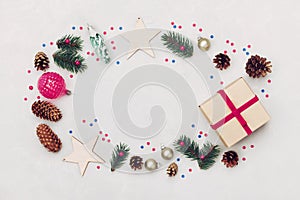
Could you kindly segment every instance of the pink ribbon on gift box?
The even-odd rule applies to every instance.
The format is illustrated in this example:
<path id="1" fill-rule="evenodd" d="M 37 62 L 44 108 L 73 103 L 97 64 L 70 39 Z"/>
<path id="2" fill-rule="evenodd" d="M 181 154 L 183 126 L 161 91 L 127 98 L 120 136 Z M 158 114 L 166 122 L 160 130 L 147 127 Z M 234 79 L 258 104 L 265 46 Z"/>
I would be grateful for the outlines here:
<path id="1" fill-rule="evenodd" d="M 258 97 L 256 95 L 251 99 L 247 102 L 238 108 L 235 107 L 235 106 L 228 96 L 225 92 L 224 90 L 219 90 L 218 92 L 226 103 L 229 108 L 231 111 L 231 113 L 226 116 L 226 117 L 211 125 L 211 127 L 215 130 L 222 126 L 222 125 L 226 123 L 235 117 L 239 122 L 248 135 L 251 135 L 253 131 L 251 130 L 246 121 L 241 114 L 241 113 L 247 109 L 255 103 L 259 101 Z"/>

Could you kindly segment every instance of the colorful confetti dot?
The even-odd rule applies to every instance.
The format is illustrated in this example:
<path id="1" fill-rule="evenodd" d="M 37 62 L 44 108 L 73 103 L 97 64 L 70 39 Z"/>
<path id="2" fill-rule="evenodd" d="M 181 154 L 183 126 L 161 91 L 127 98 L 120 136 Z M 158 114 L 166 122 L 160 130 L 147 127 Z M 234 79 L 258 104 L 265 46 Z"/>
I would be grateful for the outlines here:
<path id="1" fill-rule="evenodd" d="M 261 89 L 261 92 L 264 93 L 266 91 L 263 89 Z"/>
<path id="2" fill-rule="evenodd" d="M 250 145 L 250 148 L 254 149 L 252 148 L 256 147 L 254 145 Z"/>
<path id="3" fill-rule="evenodd" d="M 86 123 L 86 120 L 82 120 L 82 123 Z"/>
<path id="4" fill-rule="evenodd" d="M 229 45 L 234 46 L 234 43 L 233 42 Z"/>
<path id="5" fill-rule="evenodd" d="M 188 171 L 191 172 L 193 171 L 192 168 L 189 168 Z"/>
<path id="6" fill-rule="evenodd" d="M 165 58 L 165 62 L 168 62 L 168 58 Z"/>
<path id="7" fill-rule="evenodd" d="M 46 44 L 44 43 L 43 42 L 42 47 L 46 47 Z"/>
<path id="8" fill-rule="evenodd" d="M 93 125 L 93 123 L 90 123 L 89 126 L 92 127 Z"/>
<path id="9" fill-rule="evenodd" d="M 111 44 L 114 44 L 116 42 L 112 41 L 111 40 Z"/>
<path id="10" fill-rule="evenodd" d="M 176 161 L 179 162 L 180 162 L 180 158 L 177 158 Z"/>
<path id="11" fill-rule="evenodd" d="M 105 31 L 103 31 L 103 35 L 106 35 L 108 33 Z"/>
<path id="12" fill-rule="evenodd" d="M 172 63 L 175 63 L 176 62 L 175 59 L 172 59 Z"/>
<path id="13" fill-rule="evenodd" d="M 120 31 L 124 29 L 123 28 L 121 25 L 119 28 Z"/>
<path id="14" fill-rule="evenodd" d="M 94 121 L 95 123 L 99 120 L 95 118 Z"/>
<path id="15" fill-rule="evenodd" d="M 230 41 L 228 40 L 226 40 L 227 45 Z"/>
<path id="16" fill-rule="evenodd" d="M 150 142 L 145 143 L 149 146 L 150 144 Z"/>
<path id="17" fill-rule="evenodd" d="M 144 149 L 144 146 L 142 145 L 139 147 L 142 149 Z"/>
<path id="18" fill-rule="evenodd" d="M 24 97 L 24 101 L 27 101 L 28 100 L 27 97 Z"/>
<path id="19" fill-rule="evenodd" d="M 100 166 L 95 167 L 99 170 L 100 168 Z"/>
<path id="20" fill-rule="evenodd" d="M 105 138 L 102 138 L 102 141 L 105 141 Z"/>
<path id="21" fill-rule="evenodd" d="M 109 139 L 106 141 L 109 143 L 112 141 Z"/>
<path id="22" fill-rule="evenodd" d="M 156 148 L 152 148 L 152 151 L 155 152 L 156 150 Z"/>
<path id="23" fill-rule="evenodd" d="M 246 52 L 247 57 L 249 55 L 251 54 L 248 52 Z"/>
<path id="24" fill-rule="evenodd" d="M 246 48 L 241 49 L 244 51 L 246 51 Z"/>
<path id="25" fill-rule="evenodd" d="M 193 23 L 192 26 L 195 27 L 196 27 L 196 23 Z"/>
<path id="26" fill-rule="evenodd" d="M 245 150 L 246 148 L 246 146 L 242 146 L 242 149 Z"/>
<path id="27" fill-rule="evenodd" d="M 73 78 L 73 75 L 71 74 L 68 76 L 71 78 Z"/>
<path id="28" fill-rule="evenodd" d="M 103 136 L 108 137 L 108 134 L 107 133 Z"/>
<path id="29" fill-rule="evenodd" d="M 210 35 L 210 38 L 213 39 L 214 37 L 214 35 Z"/>
<path id="30" fill-rule="evenodd" d="M 112 49 L 115 50 L 116 50 L 116 46 L 113 46 Z"/>
<path id="31" fill-rule="evenodd" d="M 173 25 L 173 28 L 176 29 L 178 27 L 175 25 Z"/>
<path id="32" fill-rule="evenodd" d="M 249 48 L 251 48 L 251 45 L 246 46 Z"/>
<path id="33" fill-rule="evenodd" d="M 202 32 L 204 30 L 201 28 L 199 28 L 199 32 Z"/>
<path id="34" fill-rule="evenodd" d="M 271 79 L 268 79 L 267 82 L 270 83 L 271 83 Z"/>
<path id="35" fill-rule="evenodd" d="M 223 85 L 225 83 L 222 81 L 220 81 L 220 84 Z"/>
<path id="36" fill-rule="evenodd" d="M 228 51 L 224 50 L 224 54 L 227 54 L 227 52 Z"/>
<path id="37" fill-rule="evenodd" d="M 201 131 L 198 133 L 202 135 L 203 133 L 203 131 Z"/>
<path id="38" fill-rule="evenodd" d="M 40 99 L 40 96 L 37 96 L 37 99 Z"/>
<path id="39" fill-rule="evenodd" d="M 83 27 L 81 26 L 78 28 L 81 30 L 83 30 Z"/>
<path id="40" fill-rule="evenodd" d="M 90 55 L 90 52 L 88 50 L 87 55 Z"/>
<path id="41" fill-rule="evenodd" d="M 33 90 L 33 86 L 29 86 L 29 90 Z"/>
<path id="42" fill-rule="evenodd" d="M 206 133 L 203 135 L 206 137 L 209 135 Z"/>
<path id="43" fill-rule="evenodd" d="M 27 73 L 30 74 L 31 72 L 31 70 L 27 70 Z"/>
<path id="44" fill-rule="evenodd" d="M 50 41 L 50 45 L 53 45 L 55 43 L 51 42 Z"/>
<path id="45" fill-rule="evenodd" d="M 99 62 L 100 60 L 100 58 L 96 58 L 96 61 Z"/>
<path id="46" fill-rule="evenodd" d="M 212 75 L 210 75 L 210 79 L 213 79 L 215 77 Z"/>
<path id="47" fill-rule="evenodd" d="M 94 56 L 96 54 L 93 52 L 92 51 L 91 56 Z"/>
<path id="48" fill-rule="evenodd" d="M 232 52 L 235 53 L 236 53 L 236 49 L 233 49 Z"/>
<path id="49" fill-rule="evenodd" d="M 119 65 L 120 63 L 120 61 L 116 61 L 116 64 Z"/>
<path id="50" fill-rule="evenodd" d="M 99 134 L 102 134 L 104 132 L 100 131 L 99 130 Z"/>
<path id="51" fill-rule="evenodd" d="M 202 135 L 198 135 L 199 140 L 201 137 L 202 139 Z"/>
<path id="52" fill-rule="evenodd" d="M 269 94 L 266 94 L 265 97 L 268 98 L 269 98 Z"/>
<path id="53" fill-rule="evenodd" d="M 114 28 L 115 27 L 110 27 L 110 31 L 111 29 L 113 32 Z"/>
<path id="54" fill-rule="evenodd" d="M 69 130 L 69 134 L 72 134 L 74 132 L 71 130 Z"/>
<path id="55" fill-rule="evenodd" d="M 185 177 L 184 173 L 183 175 L 182 173 L 181 178 L 184 179 Z"/>
<path id="56" fill-rule="evenodd" d="M 246 161 L 246 157 L 244 157 L 243 156 L 242 161 Z"/>
<path id="57" fill-rule="evenodd" d="M 74 26 L 72 26 L 72 30 L 75 30 L 77 28 Z"/>
<path id="58" fill-rule="evenodd" d="M 171 21 L 171 25 L 174 25 L 176 23 L 172 22 Z"/>
<path id="59" fill-rule="evenodd" d="M 177 27 L 180 29 L 183 27 L 180 25 Z"/>
<path id="60" fill-rule="evenodd" d="M 193 128 L 195 128 L 195 125 L 193 124 L 190 126 Z"/>

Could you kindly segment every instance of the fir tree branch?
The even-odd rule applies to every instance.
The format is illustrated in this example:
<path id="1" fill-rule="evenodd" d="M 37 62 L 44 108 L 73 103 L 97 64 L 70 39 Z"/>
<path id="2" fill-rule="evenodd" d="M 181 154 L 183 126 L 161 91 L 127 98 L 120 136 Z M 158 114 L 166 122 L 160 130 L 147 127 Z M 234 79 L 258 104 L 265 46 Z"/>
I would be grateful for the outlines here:
<path id="1" fill-rule="evenodd" d="M 127 159 L 129 155 L 130 150 L 129 146 L 123 143 L 121 143 L 115 147 L 112 154 L 112 159 L 110 160 L 111 166 L 111 170 L 112 172 L 119 168 L 124 164 Z"/>
<path id="2" fill-rule="evenodd" d="M 214 145 L 209 142 L 207 142 L 200 151 L 200 159 L 197 160 L 198 164 L 198 165 L 200 168 L 201 169 L 207 170 L 208 169 L 215 163 L 215 159 L 219 156 L 220 152 L 220 149 L 218 145 Z"/>
<path id="3" fill-rule="evenodd" d="M 164 43 L 163 44 L 176 55 L 177 55 L 184 58 L 191 57 L 193 54 L 193 46 L 191 41 L 187 38 L 182 35 L 182 34 L 174 32 L 168 31 L 167 33 L 163 34 L 161 38 Z"/>
<path id="4" fill-rule="evenodd" d="M 74 51 L 68 50 L 57 50 L 53 55 L 54 62 L 60 67 L 74 73 L 83 72 L 87 67 L 88 66 L 84 63 L 85 61 L 85 60 L 81 55 Z"/>
<path id="5" fill-rule="evenodd" d="M 58 49 L 66 50 L 81 51 L 83 46 L 83 40 L 78 36 L 68 35 L 66 35 L 64 36 L 56 42 Z"/>

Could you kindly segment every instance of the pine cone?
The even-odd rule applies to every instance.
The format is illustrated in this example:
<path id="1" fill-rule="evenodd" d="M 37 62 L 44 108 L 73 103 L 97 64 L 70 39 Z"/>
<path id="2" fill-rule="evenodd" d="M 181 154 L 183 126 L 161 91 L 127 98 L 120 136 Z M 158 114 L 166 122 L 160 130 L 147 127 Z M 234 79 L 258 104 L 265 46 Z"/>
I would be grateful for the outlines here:
<path id="1" fill-rule="evenodd" d="M 227 168 L 229 167 L 231 168 L 236 166 L 237 164 L 238 166 L 239 157 L 238 159 L 238 154 L 234 151 L 227 151 L 229 152 L 225 152 L 223 155 L 223 159 L 220 161 L 224 163 L 224 166 L 225 164 Z"/>
<path id="2" fill-rule="evenodd" d="M 174 163 L 171 163 L 167 169 L 167 174 L 171 177 L 175 176 L 177 174 L 178 170 L 178 165 L 177 164 L 173 162 Z"/>
<path id="3" fill-rule="evenodd" d="M 267 61 L 267 59 L 259 56 L 260 55 L 255 55 L 254 57 L 253 54 L 248 60 L 245 67 L 246 71 L 246 72 L 249 76 L 254 78 L 265 77 L 267 74 L 272 72 L 271 68 L 272 66 L 270 61 Z"/>
<path id="4" fill-rule="evenodd" d="M 230 66 L 230 60 L 231 60 L 228 55 L 222 53 L 218 53 L 220 54 L 217 54 L 213 60 L 213 63 L 217 64 L 216 65 L 215 67 L 221 70 L 226 69 Z"/>
<path id="5" fill-rule="evenodd" d="M 46 71 L 49 67 L 49 59 L 45 53 L 43 52 L 38 52 L 35 56 L 34 65 L 36 69 L 37 67 L 37 71 L 38 70 Z"/>
<path id="6" fill-rule="evenodd" d="M 32 111 L 36 116 L 41 118 L 42 119 L 48 120 L 56 122 L 59 121 L 62 117 L 62 115 L 59 109 L 53 104 L 47 101 L 45 101 L 37 100 L 39 101 L 35 101 L 32 105 Z"/>
<path id="7" fill-rule="evenodd" d="M 130 160 L 130 164 L 131 168 L 135 170 L 138 169 L 142 169 L 143 163 L 143 158 L 142 158 L 138 156 L 133 156 Z"/>
<path id="8" fill-rule="evenodd" d="M 46 148 L 50 151 L 52 152 L 56 152 L 60 151 L 60 150 L 62 146 L 61 140 L 58 137 L 52 130 L 48 125 L 44 124 L 39 124 L 36 130 L 36 132 L 38 137 L 40 141 L 44 146 Z"/>

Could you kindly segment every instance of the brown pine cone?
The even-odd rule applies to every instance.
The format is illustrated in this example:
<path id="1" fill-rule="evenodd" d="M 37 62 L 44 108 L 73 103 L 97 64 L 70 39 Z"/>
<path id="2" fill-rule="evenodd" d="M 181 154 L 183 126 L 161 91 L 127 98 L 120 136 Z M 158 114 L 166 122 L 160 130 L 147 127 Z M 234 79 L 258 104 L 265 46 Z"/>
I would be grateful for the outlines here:
<path id="1" fill-rule="evenodd" d="M 59 109 L 53 104 L 47 101 L 45 101 L 37 100 L 39 101 L 35 101 L 32 105 L 32 111 L 36 116 L 41 118 L 42 119 L 48 120 L 56 122 L 59 121 L 62 117 L 62 115 Z"/>
<path id="2" fill-rule="evenodd" d="M 47 55 L 43 52 L 39 52 L 35 55 L 34 64 L 35 68 L 39 71 L 39 70 L 46 71 L 49 67 L 49 59 Z"/>
<path id="3" fill-rule="evenodd" d="M 130 165 L 132 169 L 136 170 L 138 169 L 142 169 L 143 165 L 143 158 L 142 158 L 139 156 L 135 156 L 131 157 L 130 161 Z"/>
<path id="4" fill-rule="evenodd" d="M 224 166 L 225 164 L 227 168 L 231 167 L 230 168 L 237 166 L 235 165 L 238 165 L 239 157 L 238 159 L 238 154 L 234 151 L 227 151 L 229 152 L 225 152 L 223 155 L 223 159 L 220 161 L 224 163 Z"/>
<path id="5" fill-rule="evenodd" d="M 222 53 L 218 53 L 220 54 L 217 54 L 213 60 L 213 63 L 217 64 L 216 65 L 215 67 L 221 70 L 226 69 L 230 66 L 230 60 L 231 60 L 228 55 Z"/>
<path id="6" fill-rule="evenodd" d="M 249 76 L 254 78 L 265 77 L 267 74 L 272 72 L 271 68 L 272 66 L 270 61 L 267 61 L 267 59 L 259 56 L 260 55 L 256 55 L 254 56 L 252 55 L 248 60 L 245 67 L 246 71 L 246 72 Z"/>
<path id="7" fill-rule="evenodd" d="M 54 152 L 58 152 L 62 148 L 62 144 L 60 139 L 58 137 L 52 130 L 48 125 L 45 124 L 41 124 L 37 126 L 36 132 L 38 137 L 41 143 L 44 147 L 48 149 L 48 151 Z"/>
<path id="8" fill-rule="evenodd" d="M 175 176 L 177 174 L 178 170 L 178 165 L 177 164 L 173 162 L 174 163 L 171 163 L 167 169 L 167 174 L 171 177 Z"/>

